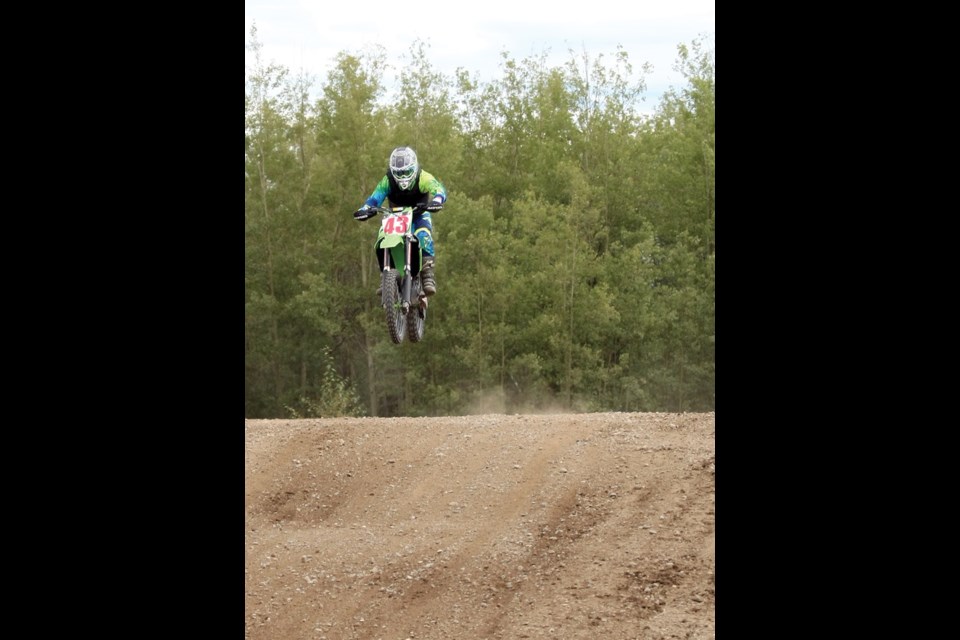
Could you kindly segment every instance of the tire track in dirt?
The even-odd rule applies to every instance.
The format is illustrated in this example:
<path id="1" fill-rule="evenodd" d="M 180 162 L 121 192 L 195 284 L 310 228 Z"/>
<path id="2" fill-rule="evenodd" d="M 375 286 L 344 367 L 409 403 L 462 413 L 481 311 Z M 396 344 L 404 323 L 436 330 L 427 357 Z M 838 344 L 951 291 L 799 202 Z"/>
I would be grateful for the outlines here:
<path id="1" fill-rule="evenodd" d="M 551 430 L 547 424 L 525 432 L 523 425 L 507 420 L 505 428 L 510 429 L 511 442 L 496 449 L 483 442 L 477 442 L 476 450 L 468 448 L 465 456 L 483 464 L 468 471 L 495 499 L 484 505 L 482 514 L 475 512 L 459 550 L 440 569 L 431 573 L 428 584 L 414 591 L 411 604 L 406 607 L 407 615 L 435 621 L 435 626 L 447 633 L 463 633 L 467 628 L 480 629 L 478 637 L 488 637 L 489 630 L 500 616 L 498 612 L 512 596 L 513 582 L 508 574 L 514 573 L 514 567 L 505 565 L 498 557 L 497 547 L 507 545 L 511 564 L 523 564 L 532 551 L 519 528 L 536 519 L 538 511 L 547 511 L 550 519 L 559 520 L 574 502 L 575 489 L 566 486 L 562 479 L 569 471 L 560 464 L 578 443 L 590 438 L 590 428 Z M 459 607 L 464 610 L 463 620 L 457 619 L 452 630 L 444 622 L 445 614 Z M 463 600 L 481 605 L 471 611 L 463 606 Z M 485 434 L 474 434 L 475 441 L 483 438 Z M 479 563 L 483 563 L 479 575 L 475 575 Z"/>

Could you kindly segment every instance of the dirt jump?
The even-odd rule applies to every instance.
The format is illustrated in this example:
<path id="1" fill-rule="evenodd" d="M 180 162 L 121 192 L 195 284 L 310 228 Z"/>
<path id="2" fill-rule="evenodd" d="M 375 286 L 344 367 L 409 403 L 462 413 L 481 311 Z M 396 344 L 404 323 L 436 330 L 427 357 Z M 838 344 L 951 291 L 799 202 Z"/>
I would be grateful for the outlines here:
<path id="1" fill-rule="evenodd" d="M 552 639 L 615 640 L 715 640 L 715 413 L 705 413 L 608 413 L 525 415 L 494 414 L 421 418 L 333 418 L 290 420 L 245 420 L 245 640 L 408 640 Z"/>

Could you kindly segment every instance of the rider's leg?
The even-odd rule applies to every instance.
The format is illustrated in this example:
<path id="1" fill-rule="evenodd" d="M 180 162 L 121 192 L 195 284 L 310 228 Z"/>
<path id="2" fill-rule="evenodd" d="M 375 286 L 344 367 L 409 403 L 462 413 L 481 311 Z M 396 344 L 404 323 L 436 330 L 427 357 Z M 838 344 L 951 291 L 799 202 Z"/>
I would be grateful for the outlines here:
<path id="1" fill-rule="evenodd" d="M 419 240 L 423 254 L 423 262 L 420 273 L 423 290 L 428 296 L 436 294 L 436 284 L 434 271 L 435 255 L 435 249 L 432 234 L 432 221 L 429 212 L 424 212 L 413 221 L 414 234 Z"/>

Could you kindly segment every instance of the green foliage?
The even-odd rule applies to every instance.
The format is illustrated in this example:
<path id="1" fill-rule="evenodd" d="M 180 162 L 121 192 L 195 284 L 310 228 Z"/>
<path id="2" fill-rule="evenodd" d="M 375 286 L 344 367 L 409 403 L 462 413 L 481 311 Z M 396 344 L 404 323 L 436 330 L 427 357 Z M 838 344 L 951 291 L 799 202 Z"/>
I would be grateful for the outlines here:
<path id="1" fill-rule="evenodd" d="M 290 418 L 295 419 L 302 418 L 347 417 L 358 417 L 366 414 L 360 398 L 352 384 L 337 373 L 328 352 L 324 352 L 327 360 L 317 395 L 312 397 L 304 395 L 299 396 L 296 406 L 286 406 Z"/>
<path id="2" fill-rule="evenodd" d="M 677 67 L 687 84 L 667 92 L 651 119 L 641 115 L 647 63 L 637 76 L 622 47 L 609 58 L 574 54 L 564 67 L 548 68 L 545 55 L 518 60 L 503 52 L 501 77 L 482 83 L 463 71 L 448 79 L 429 63 L 427 44 L 417 41 L 400 68 L 398 83 L 389 84 L 384 49 L 376 46 L 359 55 L 340 53 L 314 101 L 311 79 L 261 62 L 255 31 L 250 46 L 258 56 L 245 81 L 245 416 L 442 415 L 481 411 L 700 411 L 715 407 L 715 89 L 713 55 L 700 41 L 679 45 Z M 359 224 L 350 217 L 383 175 L 389 150 L 400 143 L 415 146 L 425 168 L 445 182 L 449 196 L 445 209 L 433 216 L 439 294 L 431 299 L 424 342 L 397 345 L 389 341 L 375 291 L 380 279 L 374 253 L 375 221 Z"/>

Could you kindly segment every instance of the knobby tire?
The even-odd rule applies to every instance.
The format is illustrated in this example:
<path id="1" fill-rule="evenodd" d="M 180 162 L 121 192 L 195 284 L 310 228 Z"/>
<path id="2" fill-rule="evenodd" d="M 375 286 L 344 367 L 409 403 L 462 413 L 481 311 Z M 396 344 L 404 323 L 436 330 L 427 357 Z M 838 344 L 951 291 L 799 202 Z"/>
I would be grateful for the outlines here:
<path id="1" fill-rule="evenodd" d="M 394 343 L 398 344 L 402 343 L 406 335 L 407 316 L 402 311 L 400 289 L 396 270 L 385 270 L 381 271 L 382 302 L 385 312 L 385 318 L 389 335 Z"/>

